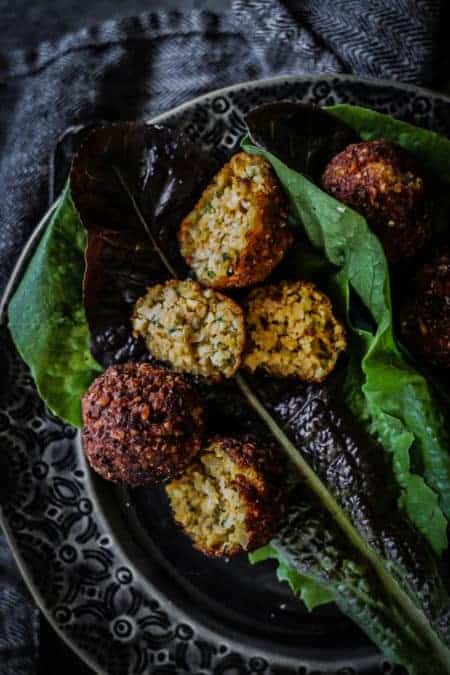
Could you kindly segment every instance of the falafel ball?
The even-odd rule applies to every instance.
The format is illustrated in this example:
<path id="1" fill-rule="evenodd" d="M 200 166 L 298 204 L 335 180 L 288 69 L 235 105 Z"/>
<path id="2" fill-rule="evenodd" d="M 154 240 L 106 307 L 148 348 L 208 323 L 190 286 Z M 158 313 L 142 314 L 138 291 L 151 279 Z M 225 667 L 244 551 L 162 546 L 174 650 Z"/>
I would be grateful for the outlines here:
<path id="1" fill-rule="evenodd" d="M 212 289 L 202 287 L 198 282 L 190 280 L 182 281 L 173 280 L 149 288 L 145 296 L 139 298 L 135 304 L 132 319 L 133 335 L 143 337 L 151 354 L 159 360 L 166 361 L 177 371 L 199 375 L 211 381 L 232 377 L 240 365 L 245 342 L 245 323 L 242 309 L 231 299 Z"/>
<path id="2" fill-rule="evenodd" d="M 424 265 L 417 277 L 414 296 L 408 300 L 402 312 L 401 325 L 401 332 L 409 349 L 427 363 L 446 369 L 450 368 L 450 249 L 446 248 L 436 253 L 432 261 Z"/>
<path id="3" fill-rule="evenodd" d="M 201 448 L 205 421 L 205 411 L 198 395 L 182 375 L 173 373 L 161 368 L 156 368 L 147 363 L 126 363 L 110 367 L 93 382 L 82 399 L 83 426 L 82 437 L 83 446 L 91 467 L 105 479 L 134 486 L 149 483 L 161 483 L 181 474 Z"/>
<path id="4" fill-rule="evenodd" d="M 344 326 L 335 318 L 330 299 L 312 283 L 304 281 L 283 281 L 276 284 L 260 287 L 251 291 L 247 299 L 247 326 L 248 336 L 247 347 L 244 359 L 244 365 L 251 373 L 260 369 L 275 377 L 296 377 L 307 382 L 322 382 L 335 367 L 339 354 L 346 349 L 346 338 Z"/>
<path id="5" fill-rule="evenodd" d="M 392 263 L 414 256 L 423 246 L 427 239 L 430 225 L 430 202 L 425 178 L 413 157 L 406 151 L 395 143 L 385 140 L 378 140 L 352 144 L 334 157 L 326 167 L 321 180 L 322 188 L 337 199 L 353 208 L 365 217 L 369 225 L 378 236 L 384 248 L 386 256 Z"/>
<path id="6" fill-rule="evenodd" d="M 264 280 L 279 263 L 293 239 L 287 220 L 287 207 L 286 200 L 268 162 L 263 158 L 240 152 L 232 157 L 230 161 L 222 168 L 208 187 L 191 213 L 182 221 L 179 232 L 180 250 L 188 265 L 192 267 L 197 277 L 204 285 L 216 288 L 244 287 Z"/>
<path id="7" fill-rule="evenodd" d="M 175 520 L 192 540 L 195 547 L 207 555 L 217 557 L 227 557 L 252 550 L 267 543 L 274 535 L 286 508 L 287 492 L 282 482 L 284 464 L 272 446 L 264 446 L 249 438 L 217 437 L 199 453 L 182 477 L 169 483 L 166 488 Z"/>

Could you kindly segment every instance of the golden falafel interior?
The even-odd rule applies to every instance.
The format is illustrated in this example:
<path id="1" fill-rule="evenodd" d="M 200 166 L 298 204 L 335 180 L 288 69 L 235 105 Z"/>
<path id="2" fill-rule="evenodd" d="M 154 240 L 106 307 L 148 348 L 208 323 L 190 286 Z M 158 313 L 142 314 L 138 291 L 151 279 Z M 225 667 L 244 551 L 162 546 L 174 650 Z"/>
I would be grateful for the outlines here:
<path id="1" fill-rule="evenodd" d="M 142 335 L 150 352 L 157 359 L 167 362 L 177 371 L 199 375 L 211 380 L 218 380 L 224 377 L 231 377 L 240 365 L 245 339 L 245 328 L 242 310 L 233 300 L 211 289 L 202 287 L 199 283 L 191 280 L 181 281 L 174 280 L 150 287 L 145 296 L 139 298 L 135 305 L 132 318 L 134 336 Z"/>
<path id="2" fill-rule="evenodd" d="M 251 482 L 257 480 L 256 472 L 251 468 L 239 468 L 218 444 L 212 444 L 186 471 L 182 478 L 171 482 L 166 487 L 175 519 L 192 539 L 198 548 L 207 553 L 215 555 L 226 555 L 234 552 L 236 548 L 247 550 L 249 542 L 249 536 L 246 525 L 247 507 L 245 498 L 240 492 L 237 486 L 233 484 L 238 474 L 243 475 Z"/>
<path id="3" fill-rule="evenodd" d="M 166 488 L 175 520 L 191 538 L 195 546 L 205 554 L 218 557 L 232 555 L 251 549 L 266 542 L 272 533 L 268 525 L 276 522 L 276 512 L 279 507 L 276 497 L 270 505 L 264 498 L 266 488 L 262 474 L 250 465 L 244 466 L 237 464 L 227 451 L 227 442 L 219 439 L 209 445 L 188 468 L 182 477 L 169 483 Z M 267 509 L 273 509 L 273 517 L 267 513 Z"/>
<path id="4" fill-rule="evenodd" d="M 179 232 L 180 250 L 187 263 L 193 268 L 199 281 L 206 285 L 218 288 L 233 287 L 243 287 L 263 280 L 281 260 L 293 237 L 287 224 L 286 200 L 268 162 L 262 158 L 241 152 L 236 154 L 225 164 L 205 191 L 194 209 L 182 222 Z"/>
<path id="5" fill-rule="evenodd" d="M 322 382 L 334 367 L 340 354 L 346 347 L 345 328 L 334 316 L 330 299 L 311 283 L 303 281 L 283 281 L 279 283 L 254 289 L 248 296 L 247 311 L 248 343 L 244 362 L 245 367 L 251 372 L 261 369 L 277 377 L 295 376 L 305 381 Z"/>

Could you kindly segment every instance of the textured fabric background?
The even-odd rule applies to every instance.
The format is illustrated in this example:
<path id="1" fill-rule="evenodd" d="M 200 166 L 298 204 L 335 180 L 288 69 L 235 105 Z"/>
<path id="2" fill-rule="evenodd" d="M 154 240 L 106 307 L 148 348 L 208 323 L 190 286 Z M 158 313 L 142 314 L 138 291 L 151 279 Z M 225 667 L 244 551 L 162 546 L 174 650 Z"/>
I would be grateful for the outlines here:
<path id="1" fill-rule="evenodd" d="M 313 72 L 343 72 L 444 88 L 449 62 L 446 44 L 448 12 L 446 0 L 310 0 L 295 2 L 277 0 L 189 1 L 98 0 L 94 3 L 65 0 L 52 1 L 0 0 L 0 290 L 4 285 L 15 261 L 31 230 L 48 206 L 48 162 L 57 141 L 68 126 L 103 119 L 135 119 L 154 115 L 203 92 L 237 82 L 274 75 Z M 37 613 L 20 580 L 7 548 L 0 545 L 0 675 L 31 675 L 34 671 L 39 643 Z"/>

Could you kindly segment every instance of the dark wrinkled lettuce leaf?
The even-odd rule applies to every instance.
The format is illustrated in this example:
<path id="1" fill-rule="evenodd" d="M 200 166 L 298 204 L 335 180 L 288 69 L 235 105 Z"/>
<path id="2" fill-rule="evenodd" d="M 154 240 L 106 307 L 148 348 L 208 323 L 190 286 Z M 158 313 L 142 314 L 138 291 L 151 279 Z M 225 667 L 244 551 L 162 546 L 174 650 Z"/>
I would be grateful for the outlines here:
<path id="1" fill-rule="evenodd" d="M 315 179 L 319 178 L 329 160 L 349 144 L 360 140 L 358 134 L 344 122 L 315 105 L 307 103 L 295 103 L 288 101 L 264 104 L 250 111 L 246 117 L 249 135 L 253 143 L 275 155 L 292 168 Z"/>
<path id="2" fill-rule="evenodd" d="M 145 359 L 149 356 L 144 342 L 131 336 L 130 317 L 134 302 L 144 293 L 148 285 L 155 279 L 163 279 L 164 275 L 160 267 L 151 242 L 133 234 L 112 230 L 100 230 L 89 233 L 86 251 L 86 267 L 84 279 L 84 304 L 91 335 L 91 353 L 106 367 L 115 363 Z"/>
<path id="3" fill-rule="evenodd" d="M 398 612 L 390 597 L 366 563 L 347 542 L 329 514 L 317 505 L 313 496 L 298 487 L 291 496 L 291 505 L 287 520 L 276 538 L 267 546 L 250 555 L 250 560 L 254 563 L 269 559 L 278 561 L 278 578 L 287 580 L 294 592 L 302 598 L 305 591 L 313 606 L 332 599 L 344 613 L 356 622 L 391 661 L 404 665 L 411 675 L 441 675 L 443 671 L 442 663 L 422 644 L 422 636 L 414 632 L 410 626 L 399 617 Z"/>
<path id="4" fill-rule="evenodd" d="M 327 387 L 281 384 L 254 384 L 267 408 L 343 509 L 364 540 L 386 561 L 391 572 L 408 593 L 417 600 L 432 622 L 438 621 L 450 605 L 450 600 L 433 555 L 425 542 L 398 509 L 396 504 L 397 494 L 391 468 L 381 447 L 353 418 L 345 408 L 339 404 L 341 383 L 337 380 Z"/>
<path id="5" fill-rule="evenodd" d="M 75 426 L 81 426 L 81 405 L 80 398 L 101 369 L 91 356 L 89 348 L 89 333 L 82 301 L 82 286 L 86 234 L 66 188 L 59 204 L 8 307 L 9 327 L 15 344 L 20 354 L 29 367 L 40 396 L 54 414 Z"/>
<path id="6" fill-rule="evenodd" d="M 273 155 L 252 145 L 247 141 L 243 146 L 246 151 L 261 154 L 270 161 L 290 200 L 292 215 L 302 226 L 310 242 L 337 270 L 332 281 L 332 289 L 351 328 L 351 360 L 346 385 L 348 406 L 367 425 L 391 456 L 397 482 L 401 489 L 400 502 L 415 525 L 439 554 L 447 547 L 447 519 L 450 514 L 450 466 L 449 445 L 443 413 L 434 397 L 427 380 L 406 362 L 394 339 L 388 267 L 381 245 L 375 235 L 370 231 L 364 218 L 320 189 L 304 176 L 291 169 Z M 353 325 L 350 298 L 350 293 L 354 293 L 365 307 L 375 327 L 375 332 Z M 300 260 L 296 275 L 303 274 Z"/>
<path id="7" fill-rule="evenodd" d="M 182 277 L 187 273 L 178 249 L 176 233 L 182 218 L 189 212 L 213 169 L 210 156 L 200 151 L 186 137 L 172 129 L 146 123 L 117 123 L 95 129 L 86 139 L 73 161 L 70 178 L 71 191 L 74 203 L 88 234 L 84 288 L 85 308 L 91 334 L 91 350 L 96 359 L 105 366 L 122 361 L 146 358 L 146 350 L 143 343 L 132 337 L 130 319 L 133 304 L 150 284 L 167 280 L 171 275 L 158 253 L 157 248 L 163 251 L 172 268 Z"/>

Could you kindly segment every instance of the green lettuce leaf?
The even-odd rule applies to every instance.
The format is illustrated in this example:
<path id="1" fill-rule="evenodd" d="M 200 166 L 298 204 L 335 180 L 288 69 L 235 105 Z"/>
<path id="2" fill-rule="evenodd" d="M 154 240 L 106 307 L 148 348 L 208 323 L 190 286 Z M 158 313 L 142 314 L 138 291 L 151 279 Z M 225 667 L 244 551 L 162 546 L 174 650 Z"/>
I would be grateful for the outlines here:
<path id="1" fill-rule="evenodd" d="M 337 269 L 332 284 L 351 327 L 352 361 L 347 380 L 347 402 L 353 413 L 370 427 L 387 452 L 391 453 L 394 472 L 401 490 L 400 505 L 405 508 L 411 520 L 437 553 L 441 553 L 447 546 L 447 519 L 450 515 L 450 459 L 443 415 L 425 378 L 405 361 L 394 339 L 388 267 L 381 245 L 369 228 L 364 218 L 323 191 L 304 176 L 289 168 L 275 156 L 244 141 L 242 146 L 246 152 L 262 155 L 271 163 L 290 200 L 291 213 L 296 222 L 302 224 L 310 243 Z M 350 292 L 354 292 L 370 313 L 375 326 L 375 333 L 352 325 L 350 309 Z M 412 460 L 422 469 L 420 473 L 412 470 Z M 301 274 L 302 270 L 300 265 L 296 274 Z"/>
<path id="2" fill-rule="evenodd" d="M 324 585 L 321 584 L 317 581 L 302 574 L 283 560 L 276 546 L 269 544 L 249 554 L 249 561 L 254 564 L 271 559 L 276 560 L 278 564 L 277 569 L 277 577 L 280 582 L 286 581 L 289 585 L 293 593 L 301 599 L 310 612 L 317 607 L 324 604 L 335 601 L 335 594 Z"/>
<path id="3" fill-rule="evenodd" d="M 89 333 L 82 301 L 82 284 L 84 269 L 85 232 L 74 207 L 67 187 L 63 197 L 43 235 L 23 278 L 9 304 L 9 328 L 18 351 L 30 369 L 39 394 L 52 412 L 74 426 L 82 426 L 80 398 L 94 378 L 102 369 L 92 358 L 89 348 Z"/>
<path id="4" fill-rule="evenodd" d="M 410 124 L 390 116 L 366 108 L 345 104 L 340 104 L 324 108 L 330 113 L 355 130 L 365 140 L 387 139 L 397 143 L 414 154 L 427 169 L 433 172 L 446 182 L 450 182 L 450 140 L 440 134 Z"/>

